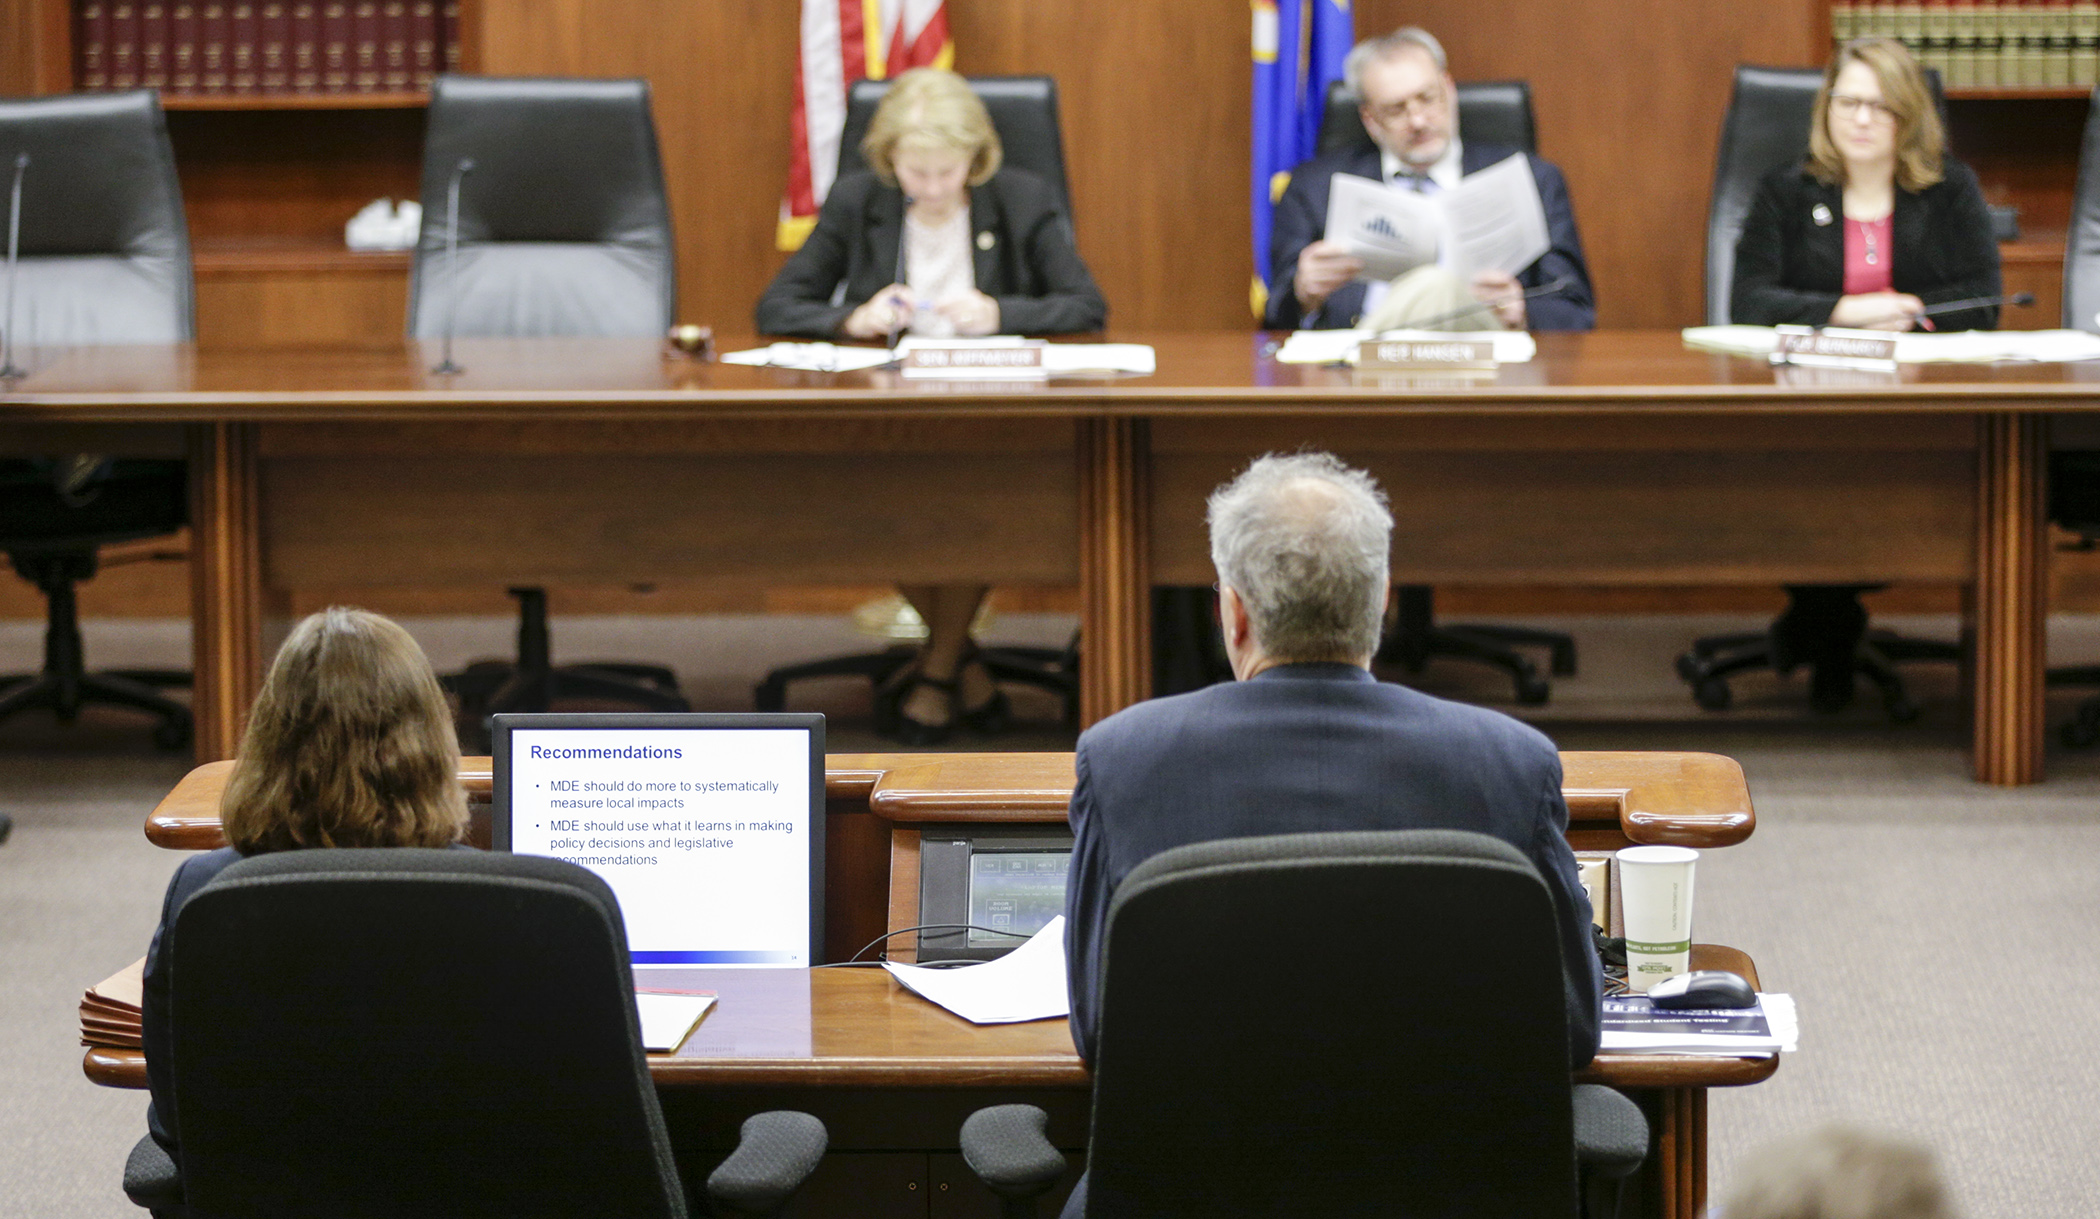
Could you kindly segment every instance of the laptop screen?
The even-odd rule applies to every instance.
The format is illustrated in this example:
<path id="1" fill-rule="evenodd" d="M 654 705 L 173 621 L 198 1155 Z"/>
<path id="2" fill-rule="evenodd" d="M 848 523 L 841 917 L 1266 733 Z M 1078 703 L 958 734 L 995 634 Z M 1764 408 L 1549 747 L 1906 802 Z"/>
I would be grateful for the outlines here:
<path id="1" fill-rule="evenodd" d="M 823 918 L 824 718 L 817 714 L 551 713 L 495 715 L 492 838 L 495 849 L 556 857 L 588 868 L 607 882 L 620 902 L 634 966 L 808 966 L 820 959 Z"/>

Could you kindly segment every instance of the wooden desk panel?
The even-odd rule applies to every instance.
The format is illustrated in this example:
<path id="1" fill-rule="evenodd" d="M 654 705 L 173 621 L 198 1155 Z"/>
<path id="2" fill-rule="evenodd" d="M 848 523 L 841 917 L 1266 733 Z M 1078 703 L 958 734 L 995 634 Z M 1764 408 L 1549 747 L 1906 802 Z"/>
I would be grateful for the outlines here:
<path id="1" fill-rule="evenodd" d="M 1208 582 L 1197 521 L 1202 491 L 1263 447 L 1325 442 L 1385 475 L 1402 510 L 1395 569 L 1414 579 L 1569 583 L 1924 579 L 1975 582 L 1976 776 L 1996 784 L 2041 777 L 2042 488 L 2047 413 L 2090 410 L 2100 398 L 2100 366 L 1918 366 L 1884 378 L 1801 376 L 1751 360 L 1686 351 L 1675 332 L 1539 336 L 1539 359 L 1480 379 L 1363 377 L 1335 368 L 1276 365 L 1260 334 L 1121 335 L 1156 347 L 1156 375 L 1033 383 L 905 382 L 891 373 L 817 374 L 663 360 L 653 341 L 462 340 L 462 375 L 432 376 L 432 348 L 270 352 L 173 348 L 38 349 L 22 353 L 32 375 L 0 395 L 0 423 L 186 423 L 195 498 L 198 756 L 225 756 L 257 683 L 265 571 L 272 580 L 476 581 L 714 575 L 744 581 L 966 576 L 1079 581 L 1086 642 L 1081 718 L 1091 722 L 1149 692 L 1149 586 L 1158 579 Z M 923 447 L 846 449 L 841 466 L 753 460 L 780 450 L 748 435 L 667 465 L 650 428 L 662 423 L 675 438 L 713 427 L 812 428 L 890 426 L 918 429 Z M 445 478 L 425 448 L 466 422 L 518 429 L 530 452 L 562 454 L 563 490 L 526 494 L 545 468 L 496 443 Z M 1033 422 L 1068 429 L 1048 453 L 1039 438 L 972 448 L 976 427 Z M 401 508 L 380 545 L 349 522 L 375 506 Z M 677 493 L 656 500 L 622 483 L 623 456 Z M 757 503 L 782 546 L 749 527 Z M 959 471 L 969 453 L 988 453 L 981 476 Z M 432 521 L 454 526 L 461 541 L 438 545 Z M 651 515 L 678 500 L 691 505 L 682 518 Z"/>

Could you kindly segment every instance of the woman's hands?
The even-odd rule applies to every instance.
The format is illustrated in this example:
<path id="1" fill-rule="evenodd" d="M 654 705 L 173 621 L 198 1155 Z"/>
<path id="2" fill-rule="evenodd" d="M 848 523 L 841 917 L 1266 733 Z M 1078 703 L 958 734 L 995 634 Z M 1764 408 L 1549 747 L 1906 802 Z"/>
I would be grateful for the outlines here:
<path id="1" fill-rule="evenodd" d="M 1926 307 L 1916 295 L 1885 292 L 1841 296 L 1831 314 L 1828 325 L 1849 328 L 1906 332 L 1912 329 Z"/>
<path id="2" fill-rule="evenodd" d="M 843 325 L 844 334 L 860 339 L 884 338 L 909 326 L 918 308 L 911 291 L 906 285 L 893 284 L 881 290 L 850 314 Z M 1000 322 L 1000 311 L 997 301 L 984 293 L 973 290 L 944 300 L 933 306 L 931 310 L 948 319 L 959 336 L 981 336 L 996 333 Z"/>

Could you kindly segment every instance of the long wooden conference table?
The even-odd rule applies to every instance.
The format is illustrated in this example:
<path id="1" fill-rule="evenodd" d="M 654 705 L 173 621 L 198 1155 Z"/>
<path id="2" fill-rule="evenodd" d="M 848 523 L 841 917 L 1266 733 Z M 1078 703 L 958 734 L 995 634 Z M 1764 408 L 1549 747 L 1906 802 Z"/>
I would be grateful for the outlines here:
<path id="1" fill-rule="evenodd" d="M 962 1119 L 981 1106 L 1019 1101 L 1041 1105 L 1052 1115 L 1051 1138 L 1078 1163 L 1086 1143 L 1091 1083 L 1063 1020 L 976 1027 L 915 997 L 877 970 L 819 969 L 804 971 L 712 971 L 692 981 L 718 991 L 722 1000 L 676 1053 L 649 1056 L 682 1170 L 694 1183 L 734 1145 L 740 1120 L 765 1108 L 792 1107 L 819 1114 L 830 1128 L 832 1152 L 793 1213 L 868 1217 L 994 1215 L 993 1198 L 969 1176 L 954 1148 Z M 923 829 L 970 824 L 1062 825 L 1074 778 L 1072 754 L 834 754 L 826 765 L 826 960 L 839 961 L 882 933 L 917 926 L 918 845 Z M 1579 851 L 1611 851 L 1638 841 L 1721 849 L 1750 837 L 1756 820 L 1741 767 L 1729 758 L 1697 753 L 1581 752 L 1562 754 L 1571 844 Z M 1706 1198 L 1707 1089 L 1758 1083 L 1777 1071 L 1778 1059 L 1604 1054 L 1576 1077 L 1625 1089 L 1649 1113 L 1654 1146 L 1632 1192 L 1630 1214 L 1695 1219 Z M 148 839 L 165 848 L 195 851 L 225 844 L 217 811 L 230 763 L 221 760 L 192 770 L 146 819 Z M 88 1078 L 113 1087 L 145 1087 L 144 1058 L 135 1050 L 94 1048 L 83 1059 Z M 466 758 L 461 765 L 476 842 L 489 842 L 490 759 Z M 1695 945 L 1693 967 L 1732 969 L 1757 982 L 1754 962 L 1735 948 Z"/>
<path id="2" fill-rule="evenodd" d="M 1271 336 L 1235 333 L 1116 335 L 1157 349 L 1155 375 L 1026 381 L 908 382 L 889 372 L 811 373 L 666 360 L 650 340 L 461 340 L 458 375 L 433 375 L 434 349 L 268 352 L 149 347 L 23 351 L 28 377 L 0 389 L 0 452 L 186 452 L 192 462 L 198 757 L 227 757 L 256 684 L 271 590 L 708 581 L 737 584 L 966 580 L 1080 586 L 1085 650 L 1081 715 L 1089 723 L 1148 694 L 1150 586 L 1209 583 L 1203 495 L 1254 454 L 1313 445 L 1376 472 L 1395 503 L 1394 577 L 1411 583 L 1704 584 L 1953 581 L 1973 586 L 1974 774 L 1996 785 L 2039 781 L 2042 771 L 2043 497 L 2048 416 L 2100 403 L 2100 369 L 2082 365 L 1944 366 L 1818 376 L 1684 349 L 1676 332 L 1539 336 L 1539 358 L 1489 374 L 1384 375 L 1276 363 Z"/>

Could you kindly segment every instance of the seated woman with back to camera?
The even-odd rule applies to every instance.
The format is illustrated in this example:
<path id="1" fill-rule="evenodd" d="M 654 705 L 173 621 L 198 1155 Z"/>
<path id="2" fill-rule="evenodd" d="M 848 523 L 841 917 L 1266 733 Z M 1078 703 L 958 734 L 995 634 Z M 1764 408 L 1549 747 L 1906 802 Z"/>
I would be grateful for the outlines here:
<path id="1" fill-rule="evenodd" d="M 256 854 L 312 848 L 443 847 L 459 844 L 469 825 L 465 794 L 458 780 L 460 755 L 450 709 L 428 659 L 405 629 L 381 616 L 357 609 L 331 608 L 299 622 L 276 655 L 250 715 L 236 763 L 226 782 L 220 814 L 229 846 L 187 858 L 171 879 L 143 973 L 142 1031 L 151 1098 L 147 1120 L 154 1139 L 180 1164 L 172 1084 L 169 970 L 175 917 L 183 902 L 231 864 Z M 181 1214 L 156 1207 L 156 1216 Z"/>
<path id="2" fill-rule="evenodd" d="M 823 339 L 880 340 L 901 333 L 928 337 L 1078 333 L 1102 330 L 1108 311 L 1078 251 L 1063 203 L 1050 183 L 1027 171 L 1002 167 L 1003 149 L 984 106 L 960 75 L 926 67 L 898 75 L 874 115 L 860 148 L 873 172 L 847 175 L 833 185 L 806 243 L 788 260 L 757 303 L 756 324 L 761 333 Z M 902 590 L 929 630 L 919 655 L 877 692 L 876 720 L 886 733 L 915 745 L 938 742 L 960 723 L 991 731 L 1005 721 L 1006 702 L 975 655 L 968 629 L 989 588 L 981 584 L 913 585 Z"/>
<path id="3" fill-rule="evenodd" d="M 1992 329 L 1999 310 L 1990 304 L 1925 317 L 1928 306 L 2001 294 L 2000 258 L 1985 203 L 1973 172 L 1946 155 L 1943 124 L 1920 66 L 1899 41 L 1871 38 L 1848 42 L 1833 55 L 1817 98 L 1808 160 L 1776 169 L 1761 182 L 1737 246 L 1731 305 L 1733 322 L 1759 325 L 1798 324 L 1898 331 Z"/>

